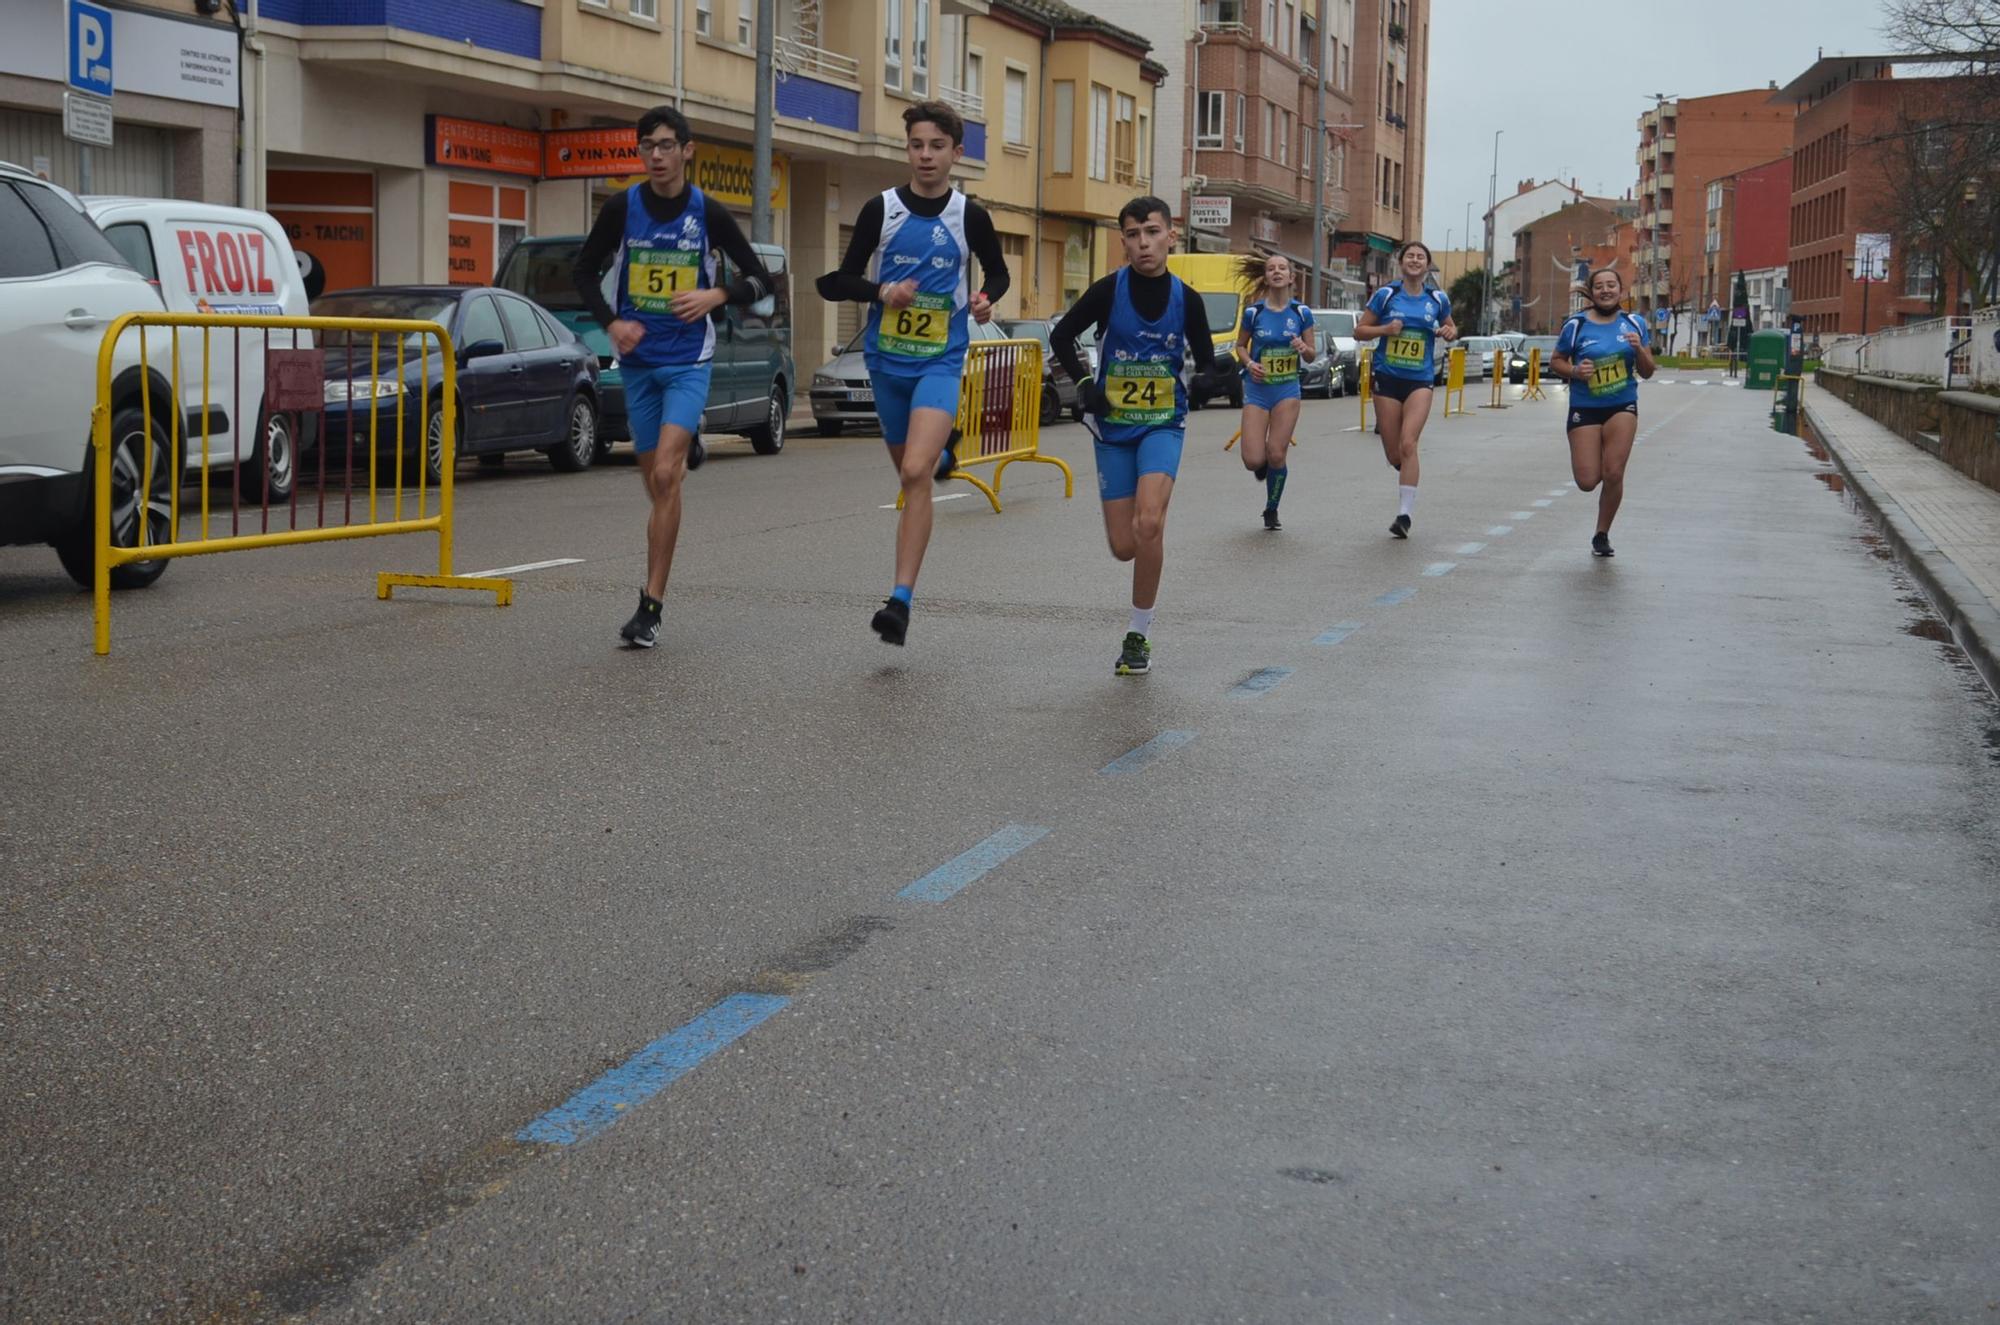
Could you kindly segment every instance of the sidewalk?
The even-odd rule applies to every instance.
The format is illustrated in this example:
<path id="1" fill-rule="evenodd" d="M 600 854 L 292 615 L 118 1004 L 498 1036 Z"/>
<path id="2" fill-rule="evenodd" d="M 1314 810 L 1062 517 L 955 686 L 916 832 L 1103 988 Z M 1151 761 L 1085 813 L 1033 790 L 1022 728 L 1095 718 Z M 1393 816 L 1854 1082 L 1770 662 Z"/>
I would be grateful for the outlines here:
<path id="1" fill-rule="evenodd" d="M 2000 495 L 1909 443 L 1855 408 L 1808 383 L 1802 397 L 1805 420 L 1826 446 L 1864 504 L 1880 522 L 1898 553 L 1923 585 L 1989 686 L 2000 693 Z"/>

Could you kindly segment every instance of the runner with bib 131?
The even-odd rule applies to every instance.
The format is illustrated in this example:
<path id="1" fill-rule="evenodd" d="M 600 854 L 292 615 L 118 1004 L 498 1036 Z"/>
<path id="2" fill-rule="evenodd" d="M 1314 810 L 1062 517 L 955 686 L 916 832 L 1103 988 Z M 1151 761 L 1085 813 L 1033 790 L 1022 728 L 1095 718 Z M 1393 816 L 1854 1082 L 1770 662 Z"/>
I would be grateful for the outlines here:
<path id="1" fill-rule="evenodd" d="M 1236 351 L 1245 378 L 1241 430 L 1243 464 L 1267 488 L 1263 519 L 1266 530 L 1281 529 L 1278 510 L 1288 477 L 1288 457 L 1301 407 L 1300 364 L 1315 359 L 1312 311 L 1293 297 L 1293 271 L 1290 261 L 1281 255 L 1241 257 L 1236 268 L 1249 296 L 1239 328 Z"/>
<path id="2" fill-rule="evenodd" d="M 1357 340 L 1377 340 L 1371 364 L 1371 380 L 1380 435 L 1388 465 L 1398 471 L 1399 512 L 1389 530 L 1396 538 L 1408 537 L 1419 484 L 1418 444 L 1432 405 L 1437 341 L 1457 338 L 1447 295 L 1426 285 L 1433 261 L 1425 244 L 1411 240 L 1397 254 L 1402 280 L 1374 291 L 1353 333 Z"/>
<path id="3" fill-rule="evenodd" d="M 1639 378 L 1650 379 L 1656 369 L 1641 319 L 1619 307 L 1624 293 L 1623 277 L 1613 269 L 1592 272 L 1588 284 L 1590 306 L 1565 322 L 1551 356 L 1551 373 L 1569 380 L 1569 408 L 1566 426 L 1575 483 L 1585 493 L 1602 486 L 1592 552 L 1601 558 L 1614 556 L 1607 534 L 1622 502 L 1625 470 L 1637 435 Z"/>

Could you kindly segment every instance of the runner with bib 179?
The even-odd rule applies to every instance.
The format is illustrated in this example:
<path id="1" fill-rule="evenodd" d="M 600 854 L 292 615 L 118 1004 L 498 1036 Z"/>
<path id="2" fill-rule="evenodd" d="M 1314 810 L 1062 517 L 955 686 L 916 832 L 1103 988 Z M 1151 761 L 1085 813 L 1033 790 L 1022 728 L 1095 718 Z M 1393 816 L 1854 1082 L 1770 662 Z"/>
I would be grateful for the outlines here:
<path id="1" fill-rule="evenodd" d="M 1377 340 L 1371 363 L 1371 385 L 1377 411 L 1378 430 L 1389 466 L 1398 471 L 1399 512 L 1389 530 L 1396 538 L 1408 537 L 1419 484 L 1418 444 L 1431 408 L 1435 378 L 1435 354 L 1438 340 L 1452 341 L 1458 334 L 1445 293 L 1425 286 L 1433 261 L 1426 244 L 1412 240 L 1397 253 L 1402 280 L 1377 289 L 1368 301 L 1354 333 L 1356 340 Z"/>
<path id="2" fill-rule="evenodd" d="M 1079 386 L 1087 416 L 1097 419 L 1095 452 L 1106 535 L 1115 560 L 1133 562 L 1130 621 L 1114 671 L 1124 677 L 1150 671 L 1150 632 L 1163 568 L 1164 524 L 1182 452 L 1188 399 L 1182 371 L 1191 354 L 1202 389 L 1217 386 L 1212 337 L 1202 300 L 1165 266 L 1174 238 L 1170 206 L 1155 196 L 1132 199 L 1117 217 L 1127 265 L 1093 284 L 1050 332 L 1051 351 Z M 1080 334 L 1096 327 L 1100 371 L 1092 377 L 1076 347 Z"/>
<path id="3" fill-rule="evenodd" d="M 1650 379 L 1656 369 L 1641 319 L 1619 307 L 1625 289 L 1621 274 L 1609 269 L 1593 272 L 1588 281 L 1590 305 L 1565 322 L 1551 355 L 1551 372 L 1570 381 L 1567 426 L 1574 482 L 1585 493 L 1602 486 L 1592 552 L 1601 558 L 1615 555 L 1607 535 L 1623 498 L 1625 470 L 1635 441 L 1638 419 L 1638 379 Z"/>
<path id="4" fill-rule="evenodd" d="M 1267 488 L 1263 519 L 1266 530 L 1280 530 L 1278 510 L 1288 477 L 1288 457 L 1301 407 L 1300 364 L 1315 359 L 1312 311 L 1292 297 L 1293 273 L 1290 261 L 1281 255 L 1241 257 L 1236 266 L 1250 297 L 1239 326 L 1236 353 L 1243 365 L 1244 391 L 1241 430 L 1243 464 Z"/>
<path id="5" fill-rule="evenodd" d="M 964 124 L 957 112 L 943 103 L 925 100 L 903 110 L 911 183 L 871 198 L 862 207 L 840 269 L 822 276 L 816 286 L 823 298 L 868 303 L 864 353 L 884 440 L 900 477 L 903 505 L 897 527 L 893 593 L 874 614 L 870 625 L 886 644 L 905 644 L 916 581 L 933 527 L 932 482 L 949 474 L 954 465 L 947 447 L 957 414 L 970 321 L 988 322 L 994 302 L 1007 292 L 1011 279 L 989 214 L 950 185 L 950 172 L 963 156 Z M 970 282 L 970 259 L 978 258 L 984 287 L 974 292 Z"/>

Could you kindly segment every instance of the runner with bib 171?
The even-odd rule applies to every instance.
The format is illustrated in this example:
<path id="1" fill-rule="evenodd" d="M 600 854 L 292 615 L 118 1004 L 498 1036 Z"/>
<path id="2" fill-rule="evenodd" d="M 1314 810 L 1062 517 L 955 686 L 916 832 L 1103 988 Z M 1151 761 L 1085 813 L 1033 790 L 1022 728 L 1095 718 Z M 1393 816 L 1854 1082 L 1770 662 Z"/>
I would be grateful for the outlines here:
<path id="1" fill-rule="evenodd" d="M 1243 465 L 1267 488 L 1263 519 L 1266 530 L 1280 530 L 1278 510 L 1288 477 L 1288 456 L 1301 407 L 1300 364 L 1315 359 L 1312 311 L 1292 297 L 1293 273 L 1290 261 L 1281 255 L 1253 255 L 1238 259 L 1237 270 L 1250 295 L 1239 326 L 1236 353 L 1243 365 L 1244 389 L 1241 429 Z"/>
<path id="2" fill-rule="evenodd" d="M 900 478 L 903 502 L 897 528 L 893 589 L 870 623 L 885 644 L 904 645 L 909 625 L 914 588 L 932 530 L 932 481 L 946 477 L 954 466 L 948 447 L 957 413 L 970 321 L 988 322 L 994 305 L 1010 288 L 1010 277 L 989 213 L 952 186 L 949 174 L 963 156 L 964 124 L 957 111 L 941 102 L 924 100 L 903 110 L 911 183 L 870 198 L 861 209 L 840 268 L 821 277 L 816 286 L 824 299 L 868 303 L 864 353 L 883 437 Z M 978 258 L 984 288 L 971 288 L 970 259 Z"/>
<path id="3" fill-rule="evenodd" d="M 1570 381 L 1567 432 L 1575 484 L 1586 493 L 1602 485 L 1592 551 L 1598 557 L 1614 556 L 1607 534 L 1622 502 L 1625 472 L 1638 429 L 1638 379 L 1650 379 L 1656 369 L 1641 319 L 1619 308 L 1625 290 L 1621 274 L 1607 268 L 1591 274 L 1588 285 L 1590 305 L 1565 322 L 1551 355 L 1551 372 Z"/>
<path id="4" fill-rule="evenodd" d="M 1433 263 L 1430 251 L 1422 242 L 1410 241 L 1398 252 L 1401 282 L 1377 289 L 1368 301 L 1354 333 L 1356 340 L 1377 340 L 1371 363 L 1372 390 L 1377 410 L 1378 430 L 1389 466 L 1398 471 L 1399 512 L 1389 530 L 1397 538 L 1408 537 L 1419 484 L 1418 444 L 1432 405 L 1437 342 L 1455 340 L 1458 334 L 1445 293 L 1425 285 Z"/>

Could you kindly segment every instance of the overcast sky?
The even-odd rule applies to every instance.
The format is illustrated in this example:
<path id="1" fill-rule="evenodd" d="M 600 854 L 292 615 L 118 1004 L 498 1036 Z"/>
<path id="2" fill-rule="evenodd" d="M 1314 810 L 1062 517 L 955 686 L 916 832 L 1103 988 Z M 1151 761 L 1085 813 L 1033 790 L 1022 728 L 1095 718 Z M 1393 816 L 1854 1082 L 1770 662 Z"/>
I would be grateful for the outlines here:
<path id="1" fill-rule="evenodd" d="M 1478 0 L 1433 0 L 1423 239 L 1440 249 L 1464 247 L 1465 208 L 1471 202 L 1472 228 L 1479 233 L 1493 170 L 1494 130 L 1500 129 L 1497 193 L 1505 198 L 1523 178 L 1574 180 L 1587 193 L 1619 197 L 1636 188 L 1637 117 L 1652 105 L 1650 93 L 1692 97 L 1787 83 L 1812 64 L 1821 45 L 1828 54 L 1881 52 L 1881 0 L 1786 0 L 1674 0 L 1670 3 L 1570 7 L 1541 0 L 1502 4 Z"/>

